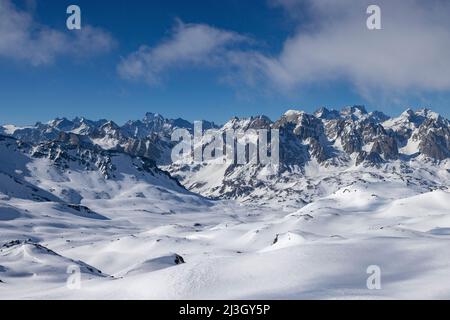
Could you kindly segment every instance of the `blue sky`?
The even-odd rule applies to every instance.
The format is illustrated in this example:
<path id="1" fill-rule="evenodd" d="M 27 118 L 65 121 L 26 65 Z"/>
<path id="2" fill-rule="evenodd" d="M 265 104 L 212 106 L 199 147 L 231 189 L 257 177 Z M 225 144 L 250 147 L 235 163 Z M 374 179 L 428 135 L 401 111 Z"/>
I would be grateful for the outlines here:
<path id="1" fill-rule="evenodd" d="M 450 117 L 450 44 L 448 15 L 450 7 L 445 1 L 431 0 L 428 8 L 413 0 L 403 0 L 394 5 L 386 1 L 378 1 L 382 10 L 383 30 L 368 32 L 365 23 L 367 17 L 364 1 L 357 5 L 347 0 L 338 5 L 328 0 L 272 0 L 194 0 L 190 1 L 168 0 L 164 1 L 118 0 L 108 2 L 101 0 L 0 0 L 0 123 L 30 124 L 58 117 L 84 116 L 93 119 L 106 118 L 122 123 L 127 120 L 142 118 L 145 112 L 156 112 L 168 117 L 182 117 L 189 120 L 206 119 L 221 123 L 235 115 L 244 116 L 263 114 L 275 119 L 287 110 L 295 108 L 312 111 L 321 106 L 339 108 L 346 105 L 365 104 L 369 110 L 378 109 L 394 116 L 408 107 L 430 107 L 446 116 Z M 70 31 L 65 28 L 67 16 L 66 9 L 70 4 L 78 4 L 82 11 L 82 31 Z M 429 14 L 433 14 L 433 23 L 429 23 Z"/>

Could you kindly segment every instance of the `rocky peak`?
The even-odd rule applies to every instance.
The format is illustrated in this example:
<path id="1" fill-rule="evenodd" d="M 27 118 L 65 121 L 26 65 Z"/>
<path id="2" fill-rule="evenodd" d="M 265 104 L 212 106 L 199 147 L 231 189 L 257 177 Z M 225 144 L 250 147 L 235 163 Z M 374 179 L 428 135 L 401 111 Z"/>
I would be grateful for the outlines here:
<path id="1" fill-rule="evenodd" d="M 340 113 L 336 110 L 331 110 L 331 111 L 325 107 L 321 107 L 321 108 L 315 111 L 314 114 L 315 117 L 325 120 L 330 120 L 337 119 L 340 117 Z"/>
<path id="2" fill-rule="evenodd" d="M 374 112 L 370 112 L 368 115 L 369 120 L 374 122 L 377 123 L 381 123 L 391 118 L 382 112 L 378 111 L 372 111 Z"/>
<path id="3" fill-rule="evenodd" d="M 416 116 L 426 119 L 430 119 L 438 121 L 443 119 L 442 118 L 438 113 L 437 113 L 427 108 L 422 108 L 424 109 L 419 109 L 416 113 L 415 112 Z"/>
<path id="4" fill-rule="evenodd" d="M 316 138 L 320 137 L 323 133 L 323 125 L 320 119 L 317 118 L 313 115 L 300 111 L 290 110 L 283 115 L 279 120 L 274 123 L 273 127 L 276 129 L 285 130 L 285 129 L 294 131 L 292 132 L 301 139 L 312 138 Z"/>
<path id="5" fill-rule="evenodd" d="M 346 118 L 349 117 L 355 120 L 359 119 L 365 115 L 369 114 L 364 106 L 349 106 L 343 108 L 340 113 L 341 116 Z"/>
<path id="6" fill-rule="evenodd" d="M 251 129 L 257 130 L 260 129 L 270 129 L 272 122 L 268 117 L 264 116 L 256 116 L 258 117 L 242 118 L 234 117 L 227 122 L 221 129 L 222 131 L 231 130 L 243 130 L 243 131 Z"/>
<path id="7" fill-rule="evenodd" d="M 69 131 L 73 129 L 74 123 L 66 118 L 58 118 L 54 120 L 53 120 L 48 123 L 49 126 L 57 129 L 61 131 Z"/>
<path id="8" fill-rule="evenodd" d="M 449 122 L 436 113 L 428 113 L 426 118 L 415 133 L 413 135 L 413 139 L 420 141 L 419 148 L 420 153 L 435 160 L 444 160 L 450 157 L 450 131 Z"/>
<path id="9" fill-rule="evenodd" d="M 77 135 L 72 133 L 60 132 L 57 140 L 55 141 L 58 142 L 59 142 L 67 144 L 73 146 L 80 146 L 82 141 L 83 140 L 81 136 Z"/>
<path id="10" fill-rule="evenodd" d="M 165 120 L 165 118 L 159 114 L 157 113 L 147 112 L 144 117 L 143 122 L 149 123 L 154 122 L 164 122 Z"/>
<path id="11" fill-rule="evenodd" d="M 112 121 L 108 121 L 107 123 L 103 124 L 100 128 L 100 130 L 107 131 L 113 131 L 120 130 L 120 126 L 116 124 L 116 123 Z"/>

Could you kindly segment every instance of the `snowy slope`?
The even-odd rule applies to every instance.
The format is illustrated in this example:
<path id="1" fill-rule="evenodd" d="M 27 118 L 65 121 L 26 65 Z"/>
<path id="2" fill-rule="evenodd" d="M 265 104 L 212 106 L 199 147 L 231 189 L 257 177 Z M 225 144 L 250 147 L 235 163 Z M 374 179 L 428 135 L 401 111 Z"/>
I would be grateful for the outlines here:
<path id="1" fill-rule="evenodd" d="M 393 120 L 378 112 L 367 113 L 363 107 L 350 107 L 339 112 L 323 108 L 312 115 L 292 109 L 275 122 L 263 117 L 232 120 L 218 130 L 278 127 L 282 133 L 282 170 L 274 175 L 258 165 L 174 164 L 164 166 L 173 176 L 159 169 L 153 156 L 167 154 L 171 146 L 166 137 L 174 127 L 190 126 L 182 120 L 168 120 L 149 113 L 144 120 L 120 126 L 106 120 L 95 122 L 84 119 L 58 119 L 47 124 L 23 128 L 4 126 L 0 140 L 0 299 L 307 299 L 450 298 L 450 282 L 445 280 L 450 270 L 450 190 L 450 163 L 447 157 L 448 121 L 428 110 L 408 111 Z M 369 290 L 367 268 L 375 265 L 381 269 L 381 290 Z M 73 290 L 66 284 L 73 266 L 81 270 L 81 288 Z M 216 199 L 206 199 L 197 193 Z"/>
<path id="2" fill-rule="evenodd" d="M 0 298 L 17 298 L 123 299 L 127 298 L 148 299 L 224 299 L 285 298 L 289 299 L 312 298 L 449 298 L 450 283 L 441 280 L 449 270 L 450 256 L 448 252 L 450 215 L 448 207 L 450 192 L 436 191 L 418 195 L 397 184 L 361 184 L 341 189 L 333 194 L 292 213 L 239 207 L 228 203 L 219 203 L 207 209 L 168 215 L 153 213 L 138 214 L 123 207 L 95 208 L 99 213 L 108 214 L 111 219 L 87 223 L 76 218 L 77 230 L 66 226 L 36 227 L 37 233 L 47 248 L 52 248 L 65 257 L 91 265 L 114 277 L 83 279 L 81 290 L 69 290 L 65 285 L 65 278 L 50 281 L 44 277 L 50 268 L 61 268 L 62 261 L 46 262 L 48 269 L 39 269 L 32 285 L 26 277 L 12 277 L 10 272 L 31 273 L 27 263 L 8 259 L 0 254 L 0 265 L 7 271 L 0 272 L 0 276 L 8 290 L 0 291 Z M 366 286 L 366 271 L 369 265 L 378 265 L 382 272 L 382 290 L 368 290 Z M 21 222 L 9 220 L 9 231 Z M 176 255 L 182 256 L 184 263 L 176 262 Z M 426 285 L 427 291 L 420 290 Z"/>

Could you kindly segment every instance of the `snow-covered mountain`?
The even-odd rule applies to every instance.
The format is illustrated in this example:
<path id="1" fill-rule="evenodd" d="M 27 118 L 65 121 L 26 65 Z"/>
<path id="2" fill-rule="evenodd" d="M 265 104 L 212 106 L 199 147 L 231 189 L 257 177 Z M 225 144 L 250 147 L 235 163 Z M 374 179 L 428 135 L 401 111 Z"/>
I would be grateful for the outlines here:
<path id="1" fill-rule="evenodd" d="M 398 181 L 423 192 L 436 189 L 446 188 L 450 179 L 449 171 L 450 143 L 450 128 L 448 120 L 426 109 L 415 112 L 409 110 L 396 118 L 390 118 L 380 112 L 367 112 L 363 106 L 346 107 L 340 112 L 323 108 L 312 114 L 301 111 L 290 110 L 274 123 L 266 117 L 259 117 L 247 119 L 232 119 L 219 130 L 223 133 L 228 129 L 278 129 L 280 133 L 280 166 L 278 171 L 269 175 L 265 166 L 251 163 L 243 165 L 208 163 L 209 162 L 188 164 L 184 160 L 165 168 L 189 189 L 209 197 L 218 198 L 238 199 L 242 201 L 261 204 L 299 207 L 320 198 L 356 181 Z"/>
<path id="2" fill-rule="evenodd" d="M 77 118 L 70 120 L 65 118 L 52 120 L 46 123 L 37 123 L 33 126 L 20 127 L 13 125 L 6 125 L 0 126 L 0 134 L 11 136 L 21 141 L 34 144 L 53 141 L 59 138 L 61 133 L 75 134 L 92 143 L 106 150 L 112 150 L 123 151 L 131 155 L 143 157 L 151 159 L 155 161 L 159 164 L 170 164 L 170 153 L 174 145 L 170 138 L 173 131 L 178 128 L 186 129 L 192 132 L 195 125 L 183 119 L 167 119 L 158 114 L 147 113 L 143 120 L 128 121 L 122 127 L 112 121 L 105 120 L 93 121 L 82 118 Z M 202 125 L 205 130 L 217 128 L 214 122 L 202 121 Z"/>
<path id="3" fill-rule="evenodd" d="M 58 138 L 54 141 L 35 144 L 26 143 L 11 137 L 0 136 L 0 191 L 4 199 L 21 199 L 33 201 L 58 203 L 79 209 L 82 203 L 91 200 L 157 197 L 161 194 L 163 199 L 169 194 L 174 194 L 175 199 L 181 196 L 201 201 L 199 197 L 189 192 L 175 179 L 157 167 L 155 162 L 149 158 L 133 156 L 124 152 L 113 150 L 106 150 L 94 144 L 86 137 L 71 133 L 60 132 Z"/>
<path id="4" fill-rule="evenodd" d="M 232 164 L 171 162 L 170 154 L 174 144 L 169 138 L 174 129 L 182 128 L 192 132 L 194 126 L 187 121 L 166 119 L 159 115 L 147 114 L 143 120 L 127 122 L 123 127 L 109 120 L 60 119 L 28 127 L 4 126 L 0 127 L 0 299 L 19 298 L 149 299 L 330 298 L 448 298 L 449 286 L 443 279 L 448 272 L 449 210 L 449 121 L 430 110 L 408 111 L 394 118 L 356 106 L 339 111 L 322 108 L 312 114 L 291 109 L 274 122 L 264 116 L 242 119 L 234 118 L 220 127 L 205 121 L 202 129 L 214 129 L 223 135 L 227 130 L 278 129 L 280 133 L 280 165 L 277 172 L 258 164 Z M 367 267 L 376 264 L 383 271 L 383 291 L 366 291 Z M 79 291 L 67 288 L 68 270 L 79 269 L 82 282 Z M 419 290 L 426 284 L 428 291 Z"/>
<path id="5" fill-rule="evenodd" d="M 408 109 L 398 117 L 392 118 L 378 111 L 368 113 L 363 106 L 350 106 L 339 111 L 322 108 L 311 114 L 291 109 L 274 122 L 264 116 L 242 119 L 234 118 L 220 127 L 211 122 L 202 121 L 203 130 L 214 130 L 224 135 L 227 130 L 278 129 L 280 133 L 280 166 L 276 172 L 267 172 L 267 167 L 259 164 L 244 164 L 190 163 L 186 161 L 172 163 L 171 152 L 175 144 L 170 138 L 173 131 L 180 128 L 193 132 L 194 124 L 182 119 L 167 119 L 158 114 L 147 113 L 142 120 L 129 121 L 122 126 L 107 120 L 92 121 L 82 118 L 72 120 L 57 119 L 44 124 L 39 123 L 34 126 L 21 128 L 10 125 L 2 126 L 2 132 L 23 142 L 51 145 L 52 141 L 72 138 L 84 143 L 97 146 L 98 150 L 119 152 L 151 160 L 170 173 L 189 190 L 212 198 L 231 199 L 267 205 L 294 206 L 304 205 L 356 180 L 364 179 L 364 172 L 376 180 L 399 180 L 423 191 L 444 188 L 449 178 L 448 172 L 450 153 L 450 126 L 448 120 L 428 109 L 415 111 Z"/>

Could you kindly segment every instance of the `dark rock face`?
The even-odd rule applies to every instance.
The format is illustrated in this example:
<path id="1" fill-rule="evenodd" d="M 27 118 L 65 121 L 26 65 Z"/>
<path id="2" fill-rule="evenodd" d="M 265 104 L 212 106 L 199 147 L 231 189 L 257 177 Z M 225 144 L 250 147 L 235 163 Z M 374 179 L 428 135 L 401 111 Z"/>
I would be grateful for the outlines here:
<path id="1" fill-rule="evenodd" d="M 389 116 L 388 116 L 383 113 L 378 111 L 373 111 L 375 112 L 371 112 L 370 116 L 370 120 L 376 123 L 378 123 L 386 121 L 389 119 Z"/>
<path id="2" fill-rule="evenodd" d="M 36 158 L 46 158 L 51 160 L 58 167 L 63 170 L 66 170 L 75 164 L 87 171 L 99 170 L 105 178 L 113 177 L 115 169 L 112 164 L 111 157 L 108 151 L 102 150 L 101 148 L 83 143 L 80 142 L 81 138 L 73 134 L 68 134 L 62 133 L 59 141 L 39 144 L 33 149 L 31 155 Z"/>
<path id="3" fill-rule="evenodd" d="M 389 140 L 386 132 L 380 124 L 373 123 L 370 119 L 365 118 L 365 119 L 356 121 L 349 119 L 338 121 L 334 130 L 341 143 L 343 150 L 348 154 L 352 154 L 356 152 L 361 152 L 364 145 L 377 141 L 380 143 Z M 391 146 L 395 148 L 396 144 Z"/>
<path id="4" fill-rule="evenodd" d="M 162 171 L 157 168 L 156 162 L 149 158 L 131 154 L 119 149 L 117 150 L 105 150 L 98 146 L 91 143 L 85 136 L 81 136 L 71 133 L 67 133 L 61 132 L 58 140 L 39 144 L 30 149 L 31 156 L 35 158 L 46 158 L 50 160 L 61 170 L 69 170 L 72 168 L 77 168 L 87 171 L 99 171 L 105 179 L 116 178 L 117 169 L 113 163 L 112 158 L 117 155 L 123 154 L 129 156 L 134 165 L 138 171 L 144 171 L 153 175 Z"/>
<path id="5" fill-rule="evenodd" d="M 170 137 L 173 130 L 178 128 L 182 129 L 186 129 L 191 132 L 193 132 L 194 124 L 181 118 L 175 119 L 167 119 L 158 114 L 146 113 L 146 114 L 143 120 L 129 121 L 122 127 L 122 134 L 130 138 L 139 139 L 143 139 L 153 135 L 157 135 L 166 137 Z M 218 128 L 213 122 L 201 121 L 203 130 Z"/>
<path id="6" fill-rule="evenodd" d="M 325 133 L 325 129 L 322 120 L 314 116 L 301 112 L 284 115 L 282 118 L 273 124 L 272 128 L 280 130 L 280 160 L 289 167 L 289 165 L 303 165 L 312 158 L 316 159 L 320 163 L 334 157 L 328 140 Z"/>
<path id="7" fill-rule="evenodd" d="M 236 117 L 232 118 L 224 127 L 220 128 L 213 128 L 211 129 L 216 129 L 223 130 L 226 126 L 226 129 L 233 130 L 242 130 L 244 131 L 254 129 L 254 130 L 265 129 L 270 129 L 272 124 L 272 122 L 268 117 L 264 116 L 260 116 L 256 117 L 252 117 L 244 121 Z M 202 128 L 205 129 L 205 127 Z"/>
<path id="8" fill-rule="evenodd" d="M 327 146 L 326 146 L 322 144 L 316 139 L 312 138 L 309 145 L 310 147 L 310 152 L 311 156 L 315 158 L 320 163 L 322 163 L 331 158 L 331 156 L 327 149 Z"/>
<path id="9" fill-rule="evenodd" d="M 375 140 L 375 141 L 370 152 L 376 154 L 381 155 L 383 156 L 385 160 L 394 160 L 398 158 L 399 153 L 397 143 L 395 139 L 395 138 L 385 135 Z"/>
<path id="10" fill-rule="evenodd" d="M 279 140 L 280 148 L 280 161 L 284 164 L 290 164 L 302 166 L 309 160 L 308 147 L 302 143 L 302 139 L 294 133 L 295 125 L 291 124 L 286 124 L 282 127 L 278 127 L 275 123 L 275 129 L 280 129 L 280 142 Z"/>
<path id="11" fill-rule="evenodd" d="M 433 159 L 440 160 L 444 160 L 450 157 L 450 153 L 449 149 L 450 147 L 448 141 L 450 140 L 444 136 L 433 133 L 425 135 L 421 141 L 419 148 L 420 152 L 425 155 Z"/>
<path id="12" fill-rule="evenodd" d="M 362 133 L 360 128 L 354 126 L 350 120 L 344 121 L 342 120 L 337 123 L 337 134 L 340 139 L 343 150 L 348 154 L 352 154 L 356 152 L 360 152 L 362 148 L 363 144 L 363 140 Z"/>
<path id="13" fill-rule="evenodd" d="M 174 257 L 174 263 L 177 265 L 184 264 L 185 262 L 184 258 L 181 256 L 177 254 L 175 254 Z"/>
<path id="14" fill-rule="evenodd" d="M 314 112 L 314 116 L 320 119 L 327 120 L 339 119 L 340 115 L 339 111 L 334 110 L 330 110 L 324 107 L 323 107 Z"/>
<path id="15" fill-rule="evenodd" d="M 344 108 L 343 108 L 340 113 L 341 116 L 345 117 L 349 117 L 354 120 L 355 119 L 362 115 L 367 115 L 368 113 L 365 108 L 364 106 L 349 106 Z"/>
<path id="16" fill-rule="evenodd" d="M 307 114 L 302 112 L 295 114 L 285 115 L 273 125 L 273 129 L 288 130 L 293 132 L 299 139 L 303 140 L 309 138 L 314 138 L 319 139 L 324 133 L 323 126 L 321 120 L 312 115 Z"/>
<path id="17" fill-rule="evenodd" d="M 363 151 L 359 153 L 357 158 L 356 160 L 356 164 L 357 166 L 361 164 L 365 163 L 369 165 L 373 165 L 376 166 L 383 162 L 383 160 L 379 154 L 374 152 L 370 152 L 370 153 Z"/>
<path id="18" fill-rule="evenodd" d="M 169 154 L 174 145 L 175 144 L 170 141 L 163 139 L 156 135 L 152 135 L 146 138 L 140 139 L 129 138 L 126 142 L 123 142 L 121 147 L 118 147 L 119 150 L 123 150 L 124 152 L 129 154 L 135 156 L 151 159 L 155 161 L 159 164 L 170 164 L 170 159 Z"/>
<path id="19" fill-rule="evenodd" d="M 446 159 L 450 157 L 450 129 L 447 125 L 446 127 L 443 118 L 436 119 L 428 119 L 422 123 L 423 124 L 419 127 L 419 131 L 416 137 L 420 141 L 419 148 L 419 152 L 433 159 L 438 160 L 442 160 Z"/>

